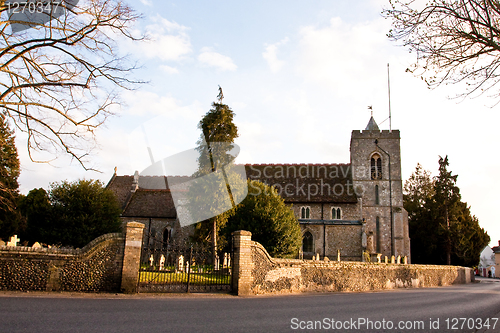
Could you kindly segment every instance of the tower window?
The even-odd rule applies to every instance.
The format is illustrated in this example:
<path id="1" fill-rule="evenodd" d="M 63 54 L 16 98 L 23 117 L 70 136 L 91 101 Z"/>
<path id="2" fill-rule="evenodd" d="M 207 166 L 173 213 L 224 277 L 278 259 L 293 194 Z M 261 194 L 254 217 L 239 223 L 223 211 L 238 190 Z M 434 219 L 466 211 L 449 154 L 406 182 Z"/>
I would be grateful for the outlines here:
<path id="1" fill-rule="evenodd" d="M 301 207 L 301 218 L 304 219 L 309 219 L 310 217 L 310 207 Z"/>
<path id="2" fill-rule="evenodd" d="M 342 219 L 342 213 L 341 209 L 336 207 L 332 207 L 331 213 L 332 219 Z"/>
<path id="3" fill-rule="evenodd" d="M 375 204 L 378 205 L 380 204 L 379 191 L 379 186 L 377 185 L 375 185 Z"/>
<path id="4" fill-rule="evenodd" d="M 314 252 L 313 239 L 313 238 L 312 234 L 308 231 L 306 231 L 303 236 L 303 252 Z"/>
<path id="5" fill-rule="evenodd" d="M 380 156 L 381 155 L 375 154 L 371 156 L 371 179 L 374 180 L 381 180 L 382 178 L 382 162 Z"/>

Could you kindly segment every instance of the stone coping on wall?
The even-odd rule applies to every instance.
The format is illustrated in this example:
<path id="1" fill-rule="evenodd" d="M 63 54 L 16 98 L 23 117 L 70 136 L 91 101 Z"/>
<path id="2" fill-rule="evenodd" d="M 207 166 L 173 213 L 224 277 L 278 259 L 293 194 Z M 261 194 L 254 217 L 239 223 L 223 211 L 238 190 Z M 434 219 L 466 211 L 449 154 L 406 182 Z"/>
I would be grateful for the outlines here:
<path id="1" fill-rule="evenodd" d="M 43 255 L 53 256 L 72 257 L 84 257 L 90 254 L 95 248 L 99 243 L 112 239 L 124 239 L 123 233 L 110 233 L 99 236 L 82 248 L 78 248 L 74 249 L 70 248 L 63 248 L 53 247 L 49 248 L 41 247 L 36 248 L 23 246 L 0 246 L 0 254 L 10 254 Z"/>
<path id="2" fill-rule="evenodd" d="M 261 244 L 251 241 L 252 255 L 252 273 L 250 294 L 276 294 L 304 292 L 359 291 L 365 291 L 382 290 L 398 288 L 416 288 L 442 286 L 454 284 L 467 283 L 474 281 L 474 277 L 470 268 L 455 266 L 421 265 L 386 263 L 321 260 L 309 260 L 272 258 Z"/>

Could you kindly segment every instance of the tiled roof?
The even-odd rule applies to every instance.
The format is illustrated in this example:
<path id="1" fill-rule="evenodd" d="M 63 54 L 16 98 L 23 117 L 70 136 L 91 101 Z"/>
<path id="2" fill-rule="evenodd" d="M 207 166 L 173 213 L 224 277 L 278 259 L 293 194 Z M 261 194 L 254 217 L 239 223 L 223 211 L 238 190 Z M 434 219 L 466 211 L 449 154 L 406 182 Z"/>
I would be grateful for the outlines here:
<path id="1" fill-rule="evenodd" d="M 257 180 L 276 187 L 278 191 L 286 202 L 322 202 L 345 203 L 357 203 L 357 198 L 352 187 L 351 164 L 245 164 L 248 179 Z"/>
<path id="2" fill-rule="evenodd" d="M 122 208 L 126 205 L 127 201 L 128 201 L 133 180 L 134 176 L 118 176 L 117 177 L 115 173 L 110 181 L 107 186 L 107 188 L 111 189 L 115 194 Z"/>
<path id="3" fill-rule="evenodd" d="M 130 200 L 124 210 L 121 216 L 128 217 L 140 217 L 163 218 L 176 218 L 176 212 L 172 196 L 169 190 L 148 190 L 138 189 L 133 194 Z"/>
<path id="4" fill-rule="evenodd" d="M 357 203 L 357 198 L 352 187 L 351 164 L 247 164 L 245 167 L 248 179 L 257 180 L 276 187 L 278 191 L 287 203 L 327 202 L 336 203 Z M 180 184 L 189 181 L 190 177 L 139 176 L 139 186 L 135 192 L 131 191 L 135 176 L 118 176 L 114 175 L 107 186 L 114 191 L 123 207 L 122 216 L 131 217 L 155 217 L 176 218 L 176 213 L 174 203 L 168 185 Z"/>

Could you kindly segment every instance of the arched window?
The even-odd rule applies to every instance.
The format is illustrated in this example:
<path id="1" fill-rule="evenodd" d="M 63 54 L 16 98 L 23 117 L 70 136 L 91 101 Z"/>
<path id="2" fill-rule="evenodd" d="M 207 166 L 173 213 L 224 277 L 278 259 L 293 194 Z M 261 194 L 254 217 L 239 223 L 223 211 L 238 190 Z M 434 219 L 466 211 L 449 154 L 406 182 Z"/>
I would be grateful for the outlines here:
<path id="1" fill-rule="evenodd" d="M 332 219 L 342 219 L 342 214 L 341 209 L 336 207 L 332 207 L 331 212 Z"/>
<path id="2" fill-rule="evenodd" d="M 310 217 L 310 207 L 302 207 L 301 210 L 301 218 L 304 219 L 309 219 Z"/>
<path id="3" fill-rule="evenodd" d="M 306 231 L 303 236 L 303 252 L 314 252 L 314 243 L 312 234 L 308 231 Z"/>
<path id="4" fill-rule="evenodd" d="M 167 247 L 170 241 L 171 237 L 171 229 L 172 228 L 168 227 L 164 230 L 163 235 L 163 243 L 164 247 Z"/>
<path id="5" fill-rule="evenodd" d="M 374 180 L 381 180 L 382 178 L 382 162 L 379 154 L 373 154 L 371 160 L 371 179 Z"/>
<path id="6" fill-rule="evenodd" d="M 378 205 L 380 204 L 379 191 L 379 186 L 377 185 L 375 185 L 375 204 Z"/>

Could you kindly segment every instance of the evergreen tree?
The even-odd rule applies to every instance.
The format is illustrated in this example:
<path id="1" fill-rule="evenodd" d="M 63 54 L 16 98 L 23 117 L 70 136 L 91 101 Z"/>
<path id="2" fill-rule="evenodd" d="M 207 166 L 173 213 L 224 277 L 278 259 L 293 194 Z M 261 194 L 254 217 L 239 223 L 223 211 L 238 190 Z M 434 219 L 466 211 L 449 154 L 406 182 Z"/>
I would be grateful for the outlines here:
<path id="1" fill-rule="evenodd" d="M 53 183 L 48 193 L 43 189 L 33 189 L 21 202 L 20 208 L 27 221 L 26 238 L 32 242 L 36 241 L 49 244 L 77 247 L 82 247 L 103 234 L 121 231 L 121 221 L 119 217 L 121 212 L 120 206 L 113 192 L 105 187 L 100 181 L 86 180 L 80 180 L 75 182 L 69 182 Z"/>
<path id="2" fill-rule="evenodd" d="M 20 172 L 20 166 L 15 141 L 14 133 L 9 127 L 5 113 L 1 113 L 0 116 L 0 238 L 8 238 L 19 231 L 19 215 L 16 210 L 18 197 L 18 179 Z"/>
<path id="3" fill-rule="evenodd" d="M 274 188 L 258 181 L 248 180 L 249 193 L 243 201 L 236 209 L 234 213 L 228 220 L 223 232 L 226 238 L 229 238 L 232 232 L 238 230 L 246 230 L 252 232 L 252 240 L 260 242 L 272 257 L 288 257 L 295 258 L 302 244 L 302 239 L 300 226 L 291 208 L 286 206 L 283 199 Z"/>
<path id="4" fill-rule="evenodd" d="M 223 97 L 222 90 L 219 85 L 219 90 L 218 101 L 212 103 L 212 107 L 205 115 L 199 123 L 198 127 L 202 132 L 199 140 L 197 141 L 199 154 L 199 167 L 194 176 L 199 177 L 213 173 L 221 173 L 231 200 L 231 204 L 234 208 L 233 194 L 229 186 L 229 175 L 223 167 L 229 164 L 234 158 L 230 153 L 233 148 L 234 141 L 238 136 L 237 128 L 233 121 L 234 113 L 227 105 L 222 103 Z M 196 227 L 196 234 L 194 238 L 206 240 L 211 236 L 211 241 L 215 255 L 217 248 L 217 235 L 226 223 L 233 210 L 231 209 L 214 217 L 207 221 L 200 222 Z M 215 188 L 211 192 L 200 198 L 199 193 L 193 194 L 188 194 L 191 204 L 199 206 L 200 204 L 198 199 L 210 198 L 210 200 L 216 200 L 215 204 L 207 203 L 208 209 L 218 206 L 219 200 L 225 200 L 225 198 L 217 198 L 213 196 Z"/>
<path id="5" fill-rule="evenodd" d="M 433 179 L 430 178 L 430 172 L 423 170 L 419 164 L 411 177 L 405 182 L 404 191 L 404 207 L 408 211 L 411 243 L 412 262 L 420 264 L 449 264 L 467 266 L 474 266 L 478 264 L 480 252 L 489 242 L 490 238 L 484 229 L 480 227 L 478 219 L 470 214 L 470 208 L 466 203 L 461 201 L 460 190 L 456 184 L 458 176 L 448 170 L 449 163 L 447 155 L 445 158 L 439 157 L 439 175 Z"/>

